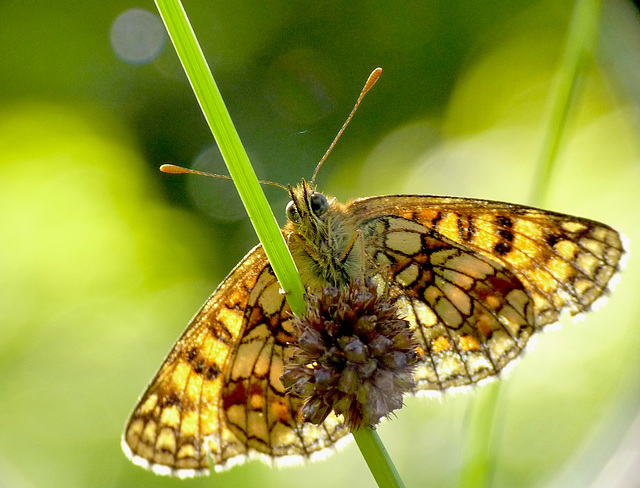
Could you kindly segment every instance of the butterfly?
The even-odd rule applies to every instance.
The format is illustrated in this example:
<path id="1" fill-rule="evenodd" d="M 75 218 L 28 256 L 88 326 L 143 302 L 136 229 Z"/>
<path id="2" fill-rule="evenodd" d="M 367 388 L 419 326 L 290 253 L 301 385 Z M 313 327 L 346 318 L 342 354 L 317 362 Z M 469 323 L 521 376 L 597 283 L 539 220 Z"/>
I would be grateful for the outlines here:
<path id="1" fill-rule="evenodd" d="M 288 222 L 282 231 L 307 292 L 320 293 L 328 288 L 345 289 L 362 277 L 372 281 L 412 331 L 415 348 L 414 391 L 445 389 L 475 384 L 496 375 L 521 354 L 532 334 L 557 320 L 564 310 L 575 315 L 596 307 L 612 285 L 624 258 L 623 236 L 609 226 L 590 220 L 513 204 L 466 198 L 411 195 L 392 195 L 358 199 L 345 204 L 318 192 L 314 182 L 319 169 L 352 117 L 363 97 L 381 74 L 379 67 L 371 74 L 355 106 L 317 167 L 312 180 L 288 189 L 291 200 L 286 210 Z M 217 471 L 251 457 L 277 462 L 311 458 L 334 446 L 350 432 L 343 417 L 331 412 L 319 425 L 302 420 L 303 399 L 287 393 L 281 379 L 294 336 L 291 312 L 261 244 L 257 246 L 233 269 L 191 321 L 135 406 L 123 433 L 122 448 L 133 462 L 157 473 L 185 477 L 208 473 L 210 456 Z M 174 168 L 166 172 L 199 172 Z"/>
<path id="2" fill-rule="evenodd" d="M 358 199 L 344 204 L 317 191 L 313 183 L 304 182 L 289 189 L 291 200 L 283 233 L 307 291 L 321 291 L 325 286 L 344 287 L 360 275 L 372 277 L 409 323 L 418 346 L 414 381 L 416 390 L 441 390 L 473 384 L 499 373 L 522 352 L 533 333 L 556 321 L 564 310 L 574 315 L 598 306 L 620 268 L 624 253 L 623 236 L 611 227 L 595 221 L 519 205 L 477 199 L 412 195 L 391 195 Z M 219 470 L 250 457 L 287 460 L 312 457 L 335 444 L 350 432 L 341 417 L 331 413 L 320 426 L 300 421 L 301 398 L 286 394 L 281 381 L 284 357 L 292 334 L 290 310 L 261 244 L 257 246 L 234 268 L 188 325 L 138 402 L 125 428 L 122 446 L 133 462 L 156 472 L 184 477 L 208 473 L 210 456 Z"/>

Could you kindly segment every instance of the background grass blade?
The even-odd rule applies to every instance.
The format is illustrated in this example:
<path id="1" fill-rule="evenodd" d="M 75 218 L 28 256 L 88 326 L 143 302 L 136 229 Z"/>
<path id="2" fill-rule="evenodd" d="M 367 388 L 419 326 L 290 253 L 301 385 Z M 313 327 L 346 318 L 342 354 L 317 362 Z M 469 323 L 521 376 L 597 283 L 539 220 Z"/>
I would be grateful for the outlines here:
<path id="1" fill-rule="evenodd" d="M 576 101 L 587 67 L 592 58 L 592 52 L 597 42 L 600 14 L 602 4 L 601 0 L 577 0 L 569 27 L 565 49 L 562 58 L 554 91 L 549 95 L 550 113 L 540 157 L 538 176 L 533 188 L 532 205 L 543 206 L 546 200 L 561 141 L 566 131 L 569 114 Z M 470 403 L 469 424 L 464 460 L 459 484 L 460 488 L 478 488 L 490 486 L 492 476 L 499 454 L 496 450 L 500 447 L 498 436 L 500 431 L 494 427 L 501 386 L 499 381 L 486 386 L 479 392 L 476 401 Z"/>

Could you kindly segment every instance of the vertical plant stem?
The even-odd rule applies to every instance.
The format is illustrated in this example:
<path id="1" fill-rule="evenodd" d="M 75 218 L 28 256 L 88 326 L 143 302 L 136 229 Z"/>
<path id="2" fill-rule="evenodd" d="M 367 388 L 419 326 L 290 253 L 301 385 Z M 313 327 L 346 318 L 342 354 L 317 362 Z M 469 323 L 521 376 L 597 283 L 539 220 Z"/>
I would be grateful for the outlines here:
<path id="1" fill-rule="evenodd" d="M 235 128 L 184 10 L 179 0 L 155 0 L 157 7 L 198 101 L 221 152 L 240 195 L 281 286 L 285 291 L 288 302 L 293 313 L 303 315 L 306 307 L 303 296 L 304 287 L 289 251 Z M 404 487 L 385 449 L 376 433 L 370 429 L 360 429 L 354 436 L 368 465 L 381 488 Z"/>
<path id="2" fill-rule="evenodd" d="M 235 128 L 184 10 L 179 0 L 156 0 L 157 7 L 198 101 L 208 123 L 251 220 L 293 312 L 300 315 L 305 312 L 304 288 L 290 253 Z"/>
<path id="3" fill-rule="evenodd" d="M 404 485 L 383 444 L 376 431 L 368 427 L 362 427 L 354 432 L 353 435 L 360 450 L 371 472 L 379 487 L 398 488 L 404 488 Z"/>
<path id="4" fill-rule="evenodd" d="M 464 463 L 461 472 L 459 486 L 466 488 L 482 488 L 491 486 L 492 475 L 495 467 L 496 454 L 492 444 L 496 431 L 495 426 L 496 414 L 501 384 L 499 380 L 486 385 L 479 391 L 477 396 L 471 400 L 465 427 L 467 432 Z"/>
<path id="5" fill-rule="evenodd" d="M 543 205 L 546 200 L 553 171 L 561 141 L 566 129 L 568 116 L 575 102 L 583 82 L 585 73 L 589 63 L 592 59 L 592 53 L 597 43 L 602 0 L 577 0 L 570 24 L 566 43 L 554 89 L 550 96 L 550 109 L 546 132 L 541 152 L 538 175 L 532 197 L 533 204 Z"/>
<path id="6" fill-rule="evenodd" d="M 585 72 L 592 57 L 592 53 L 597 41 L 602 0 L 577 0 L 573 12 L 568 32 L 566 43 L 554 89 L 549 98 L 550 107 L 549 118 L 540 157 L 538 176 L 533 188 L 532 203 L 539 206 L 544 205 L 548 193 L 554 166 L 566 127 L 570 110 L 574 105 L 583 81 Z M 492 427 L 499 396 L 500 384 L 497 382 L 484 388 L 491 387 L 488 391 L 483 391 L 476 404 L 472 403 L 476 410 L 470 415 L 471 419 L 459 488 L 478 488 L 489 486 L 496 458 L 494 441 L 491 436 L 496 432 Z"/>

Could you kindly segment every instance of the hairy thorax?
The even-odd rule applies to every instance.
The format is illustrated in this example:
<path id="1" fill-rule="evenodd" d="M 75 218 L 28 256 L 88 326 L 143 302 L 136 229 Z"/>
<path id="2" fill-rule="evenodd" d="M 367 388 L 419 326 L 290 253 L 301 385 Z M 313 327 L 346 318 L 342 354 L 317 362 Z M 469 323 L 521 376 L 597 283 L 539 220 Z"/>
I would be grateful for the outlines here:
<path id="1" fill-rule="evenodd" d="M 357 230 L 356 226 L 345 212 L 345 206 L 329 197 L 330 205 L 329 210 L 319 218 L 305 219 L 298 223 L 289 221 L 285 227 L 284 232 L 286 240 L 302 279 L 308 289 L 321 289 L 327 286 L 344 287 L 355 277 L 363 274 L 365 260 L 361 237 Z"/>

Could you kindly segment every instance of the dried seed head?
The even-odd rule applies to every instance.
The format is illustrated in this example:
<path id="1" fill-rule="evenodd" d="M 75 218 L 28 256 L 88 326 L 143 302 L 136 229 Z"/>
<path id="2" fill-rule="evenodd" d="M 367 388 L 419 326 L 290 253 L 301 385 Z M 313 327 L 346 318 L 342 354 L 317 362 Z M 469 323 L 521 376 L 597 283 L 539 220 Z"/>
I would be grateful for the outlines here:
<path id="1" fill-rule="evenodd" d="M 341 290 L 334 287 L 327 287 L 323 293 L 307 295 L 307 314 L 303 317 L 296 317 L 293 323 L 294 337 L 292 354 L 285 360 L 285 372 L 281 379 L 288 392 L 305 399 L 300 413 L 304 421 L 320 424 L 332 410 L 337 414 L 342 414 L 351 431 L 363 425 L 375 426 L 381 419 L 402 406 L 402 396 L 414 388 L 412 373 L 416 362 L 415 343 L 407 321 L 399 318 L 395 305 L 378 294 L 376 286 L 371 279 L 353 281 L 348 288 Z"/>

